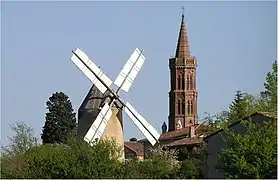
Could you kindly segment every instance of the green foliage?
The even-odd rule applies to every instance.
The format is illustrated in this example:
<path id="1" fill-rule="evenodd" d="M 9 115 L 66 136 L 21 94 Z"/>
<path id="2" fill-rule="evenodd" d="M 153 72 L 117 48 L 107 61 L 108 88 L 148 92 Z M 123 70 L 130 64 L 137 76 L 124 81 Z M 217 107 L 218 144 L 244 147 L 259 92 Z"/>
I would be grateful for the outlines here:
<path id="1" fill-rule="evenodd" d="M 184 147 L 179 149 L 180 154 L 183 158 L 181 162 L 180 163 L 179 178 L 199 178 L 197 179 L 203 178 L 205 177 L 206 163 L 205 161 L 207 153 L 207 146 L 204 142 L 194 147 Z"/>
<path id="2" fill-rule="evenodd" d="M 6 155 L 13 155 L 23 153 L 30 149 L 31 148 L 38 145 L 38 138 L 34 135 L 35 133 L 33 129 L 28 126 L 23 122 L 17 122 L 11 126 L 12 131 L 16 134 L 12 137 L 8 137 L 8 138 L 10 142 L 11 143 L 6 146 L 2 146 L 1 148 L 2 150 L 1 154 Z"/>
<path id="3" fill-rule="evenodd" d="M 179 172 L 179 176 L 177 177 L 181 178 L 192 179 L 197 179 L 204 178 L 204 169 L 202 168 L 204 164 L 203 163 L 203 162 L 199 160 L 194 158 L 189 158 L 191 159 L 187 159 L 181 162 L 181 166 Z"/>
<path id="4" fill-rule="evenodd" d="M 245 117 L 247 116 L 248 112 L 248 102 L 246 98 L 244 98 L 244 94 L 240 91 L 237 91 L 234 101 L 232 103 L 229 108 L 229 115 L 227 120 L 229 125 L 237 121 L 241 120 Z"/>
<path id="5" fill-rule="evenodd" d="M 81 179 L 118 178 L 122 178 L 123 172 L 123 163 L 119 159 L 119 150 L 114 141 L 100 141 L 92 147 L 88 145 L 85 141 L 78 141 L 74 139 L 70 139 L 68 144 L 44 144 L 33 148 L 24 153 L 10 156 L 1 157 L 1 169 L 2 167 L 1 176 L 3 178 L 23 178 L 58 179 L 63 178 L 74 179 L 83 178 Z"/>
<path id="6" fill-rule="evenodd" d="M 267 179 L 276 177 L 277 161 L 277 130 L 276 132 L 277 125 L 273 125 L 273 121 L 259 124 L 256 124 L 251 121 L 246 121 L 245 126 L 247 130 L 245 134 L 237 134 L 227 130 L 228 138 L 228 148 L 219 154 L 219 169 L 222 169 L 226 174 L 227 178 L 245 178 L 249 179 L 258 178 Z"/>
<path id="7" fill-rule="evenodd" d="M 52 95 L 46 103 L 48 111 L 50 111 L 46 113 L 46 121 L 41 136 L 43 143 L 61 143 L 66 144 L 68 138 L 71 134 L 75 134 L 76 132 L 76 121 L 75 114 L 73 111 L 71 103 L 69 99 L 68 100 L 68 96 L 61 92 L 57 92 L 53 94 Z"/>
<path id="8" fill-rule="evenodd" d="M 34 130 L 28 126 L 23 122 L 16 122 L 15 124 L 11 125 L 11 129 L 16 134 L 12 137 L 7 137 L 10 141 L 10 143 L 6 146 L 2 146 L 1 159 L 1 178 L 14 178 L 12 179 L 22 178 L 26 177 L 27 170 L 27 166 L 24 159 L 23 154 L 29 150 L 30 149 L 38 145 L 38 140 L 35 136 L 34 134 Z"/>
<path id="9" fill-rule="evenodd" d="M 180 166 L 177 160 L 177 152 L 174 150 L 162 150 L 162 146 L 151 150 L 152 151 L 154 155 L 149 157 L 143 161 L 135 159 L 127 161 L 126 162 L 124 166 L 124 178 L 144 179 L 148 179 L 153 178 L 151 179 L 173 178 L 177 177 L 177 174 Z"/>
<path id="10" fill-rule="evenodd" d="M 6 155 L 6 154 L 1 156 L 1 173 L 0 177 L 4 179 L 20 179 L 28 177 L 28 168 L 24 158 L 23 154 L 16 154 Z"/>
<path id="11" fill-rule="evenodd" d="M 262 96 L 267 100 L 268 104 L 268 106 L 269 110 L 274 111 L 272 112 L 277 111 L 277 61 L 275 61 L 272 65 L 272 72 L 269 72 L 266 77 L 266 82 L 264 84 L 266 90 L 262 92 L 261 93 Z"/>
<path id="12" fill-rule="evenodd" d="M 117 147 L 114 141 L 101 141 L 97 143 L 92 147 L 88 145 L 85 141 L 77 141 L 72 139 L 68 145 L 54 144 L 45 144 L 39 147 L 33 149 L 26 154 L 25 157 L 28 165 L 30 178 L 65 178 L 76 179 L 81 178 L 88 179 L 111 178 L 121 178 L 122 172 L 122 163 L 118 159 L 117 153 L 118 149 L 114 149 Z"/>
<path id="13" fill-rule="evenodd" d="M 70 150 L 65 146 L 60 145 L 56 144 L 44 144 L 42 145 L 34 148 L 29 151 L 25 155 L 25 159 L 28 166 L 28 172 L 29 170 L 28 178 L 36 178 L 43 179 L 56 178 L 54 179 L 63 178 L 68 178 L 69 174 L 71 173 L 70 170 L 71 165 L 69 160 Z"/>

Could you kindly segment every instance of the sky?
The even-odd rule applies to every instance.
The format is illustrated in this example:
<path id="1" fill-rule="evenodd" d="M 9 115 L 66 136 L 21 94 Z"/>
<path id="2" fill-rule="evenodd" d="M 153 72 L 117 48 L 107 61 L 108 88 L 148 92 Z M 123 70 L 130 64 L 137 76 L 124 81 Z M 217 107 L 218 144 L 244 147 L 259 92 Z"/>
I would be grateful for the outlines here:
<path id="1" fill-rule="evenodd" d="M 255 94 L 264 89 L 263 85 L 267 72 L 271 71 L 271 65 L 277 57 L 277 35 L 276 2 L 247 2 L 231 1 L 227 2 L 214 1 L 192 2 L 186 1 L 180 2 L 91 2 L 1 2 L 1 144 L 8 144 L 7 136 L 13 135 L 9 126 L 17 121 L 23 121 L 34 129 L 39 138 L 45 121 L 46 102 L 53 92 L 63 92 L 68 95 L 76 113 L 92 84 L 70 60 L 72 50 L 79 47 L 96 63 L 100 66 L 113 81 L 135 48 L 143 49 L 146 59 L 144 64 L 129 92 L 120 94 L 124 100 L 129 102 L 161 133 L 161 126 L 164 121 L 168 124 L 169 107 L 168 102 L 168 94 L 170 87 L 169 57 L 174 56 L 180 26 L 182 7 L 183 6 L 191 54 L 198 59 L 197 76 L 198 102 L 198 113 L 200 120 L 206 111 L 212 115 L 228 108 L 234 97 L 235 91 L 240 90 L 251 94 Z M 127 116 L 124 116 L 124 135 L 126 140 L 132 137 L 144 138 L 140 132 Z"/>

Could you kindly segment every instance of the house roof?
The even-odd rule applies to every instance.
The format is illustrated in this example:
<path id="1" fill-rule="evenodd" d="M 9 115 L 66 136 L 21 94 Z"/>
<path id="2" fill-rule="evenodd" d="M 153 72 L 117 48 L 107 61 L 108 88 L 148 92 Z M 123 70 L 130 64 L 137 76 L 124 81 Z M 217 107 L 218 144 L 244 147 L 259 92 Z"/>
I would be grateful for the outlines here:
<path id="1" fill-rule="evenodd" d="M 134 152 L 138 155 L 143 155 L 144 153 L 144 147 L 142 143 L 138 142 L 134 141 L 136 142 L 124 142 L 125 147 L 126 147 Z"/>
<path id="2" fill-rule="evenodd" d="M 163 134 L 161 134 L 160 138 L 158 139 L 163 140 L 174 138 L 187 134 L 189 134 L 189 126 L 184 128 L 183 128 L 176 131 L 173 131 L 167 132 Z M 200 127 L 196 130 L 195 134 L 196 132 L 196 135 L 199 135 L 203 133 L 206 128 L 206 126 L 204 125 L 200 125 L 200 126 L 197 124 L 195 124 L 194 127 L 196 128 L 198 126 Z"/>
<path id="3" fill-rule="evenodd" d="M 176 146 L 191 145 L 196 144 L 200 144 L 203 140 L 203 138 L 199 137 L 193 137 L 191 138 L 185 138 L 178 140 L 175 141 L 168 144 L 166 144 L 166 146 L 171 147 Z"/>
<path id="4" fill-rule="evenodd" d="M 276 113 L 266 112 L 256 112 L 242 119 L 245 120 L 246 120 L 251 117 L 253 117 L 259 115 L 271 118 L 277 119 L 277 115 Z M 205 141 L 211 137 L 223 131 L 223 129 L 221 129 L 209 135 L 204 138 Z M 229 128 L 241 122 L 242 120 L 238 120 L 240 121 L 237 121 L 229 125 L 228 128 Z"/>

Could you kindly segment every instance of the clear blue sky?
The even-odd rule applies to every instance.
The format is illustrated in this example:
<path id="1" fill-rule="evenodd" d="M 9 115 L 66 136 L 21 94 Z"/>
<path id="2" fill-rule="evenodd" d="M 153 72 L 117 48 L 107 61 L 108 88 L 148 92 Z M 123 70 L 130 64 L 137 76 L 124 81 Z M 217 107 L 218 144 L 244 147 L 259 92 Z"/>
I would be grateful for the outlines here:
<path id="1" fill-rule="evenodd" d="M 199 92 L 198 103 L 198 113 L 201 118 L 204 112 L 215 113 L 227 109 L 233 98 L 237 89 L 256 95 L 262 89 L 266 74 L 271 68 L 271 64 L 276 58 L 276 26 L 276 2 L 48 2 L 44 2 L 2 3 L 1 12 L 1 91 L 1 144 L 7 144 L 6 137 L 12 135 L 9 125 L 17 121 L 23 121 L 34 128 L 38 137 L 45 122 L 46 102 L 53 92 L 62 91 L 69 96 L 76 112 L 92 84 L 70 60 L 71 50 L 79 46 L 103 69 L 113 81 L 136 46 L 145 50 L 146 61 L 128 94 L 121 92 L 123 98 L 128 101 L 157 129 L 161 132 L 161 126 L 164 121 L 168 122 L 168 110 L 169 72 L 168 61 L 169 57 L 174 55 L 179 31 L 181 16 L 181 6 L 185 7 L 185 17 L 191 53 L 198 58 L 197 81 L 197 87 Z M 139 138 L 143 137 L 139 131 L 128 118 L 124 117 L 124 126 L 125 140 L 133 136 Z"/>

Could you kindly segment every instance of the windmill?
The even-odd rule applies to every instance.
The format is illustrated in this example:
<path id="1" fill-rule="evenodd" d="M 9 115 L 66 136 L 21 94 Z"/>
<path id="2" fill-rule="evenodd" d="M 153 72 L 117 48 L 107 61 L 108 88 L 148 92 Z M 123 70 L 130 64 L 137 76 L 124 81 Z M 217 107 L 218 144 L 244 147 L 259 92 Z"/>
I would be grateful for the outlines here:
<path id="1" fill-rule="evenodd" d="M 147 121 L 143 116 L 141 116 L 129 102 L 124 103 L 124 102 L 119 96 L 120 89 L 121 90 L 128 92 L 132 84 L 143 64 L 145 60 L 143 53 L 143 49 L 141 52 L 137 47 L 134 51 L 124 66 L 114 82 L 114 84 L 118 87 L 115 92 L 111 87 L 112 82 L 106 74 L 92 61 L 89 58 L 81 49 L 78 48 L 74 51 L 72 51 L 73 55 L 72 55 L 71 59 L 74 63 L 99 90 L 104 94 L 107 90 L 111 93 L 110 101 L 105 103 L 91 126 L 84 137 L 84 140 L 93 146 L 93 142 L 98 141 L 102 136 L 110 118 L 112 115 L 111 105 L 117 100 L 123 106 L 123 110 L 138 128 L 141 132 L 153 146 L 158 142 L 160 135 Z"/>

